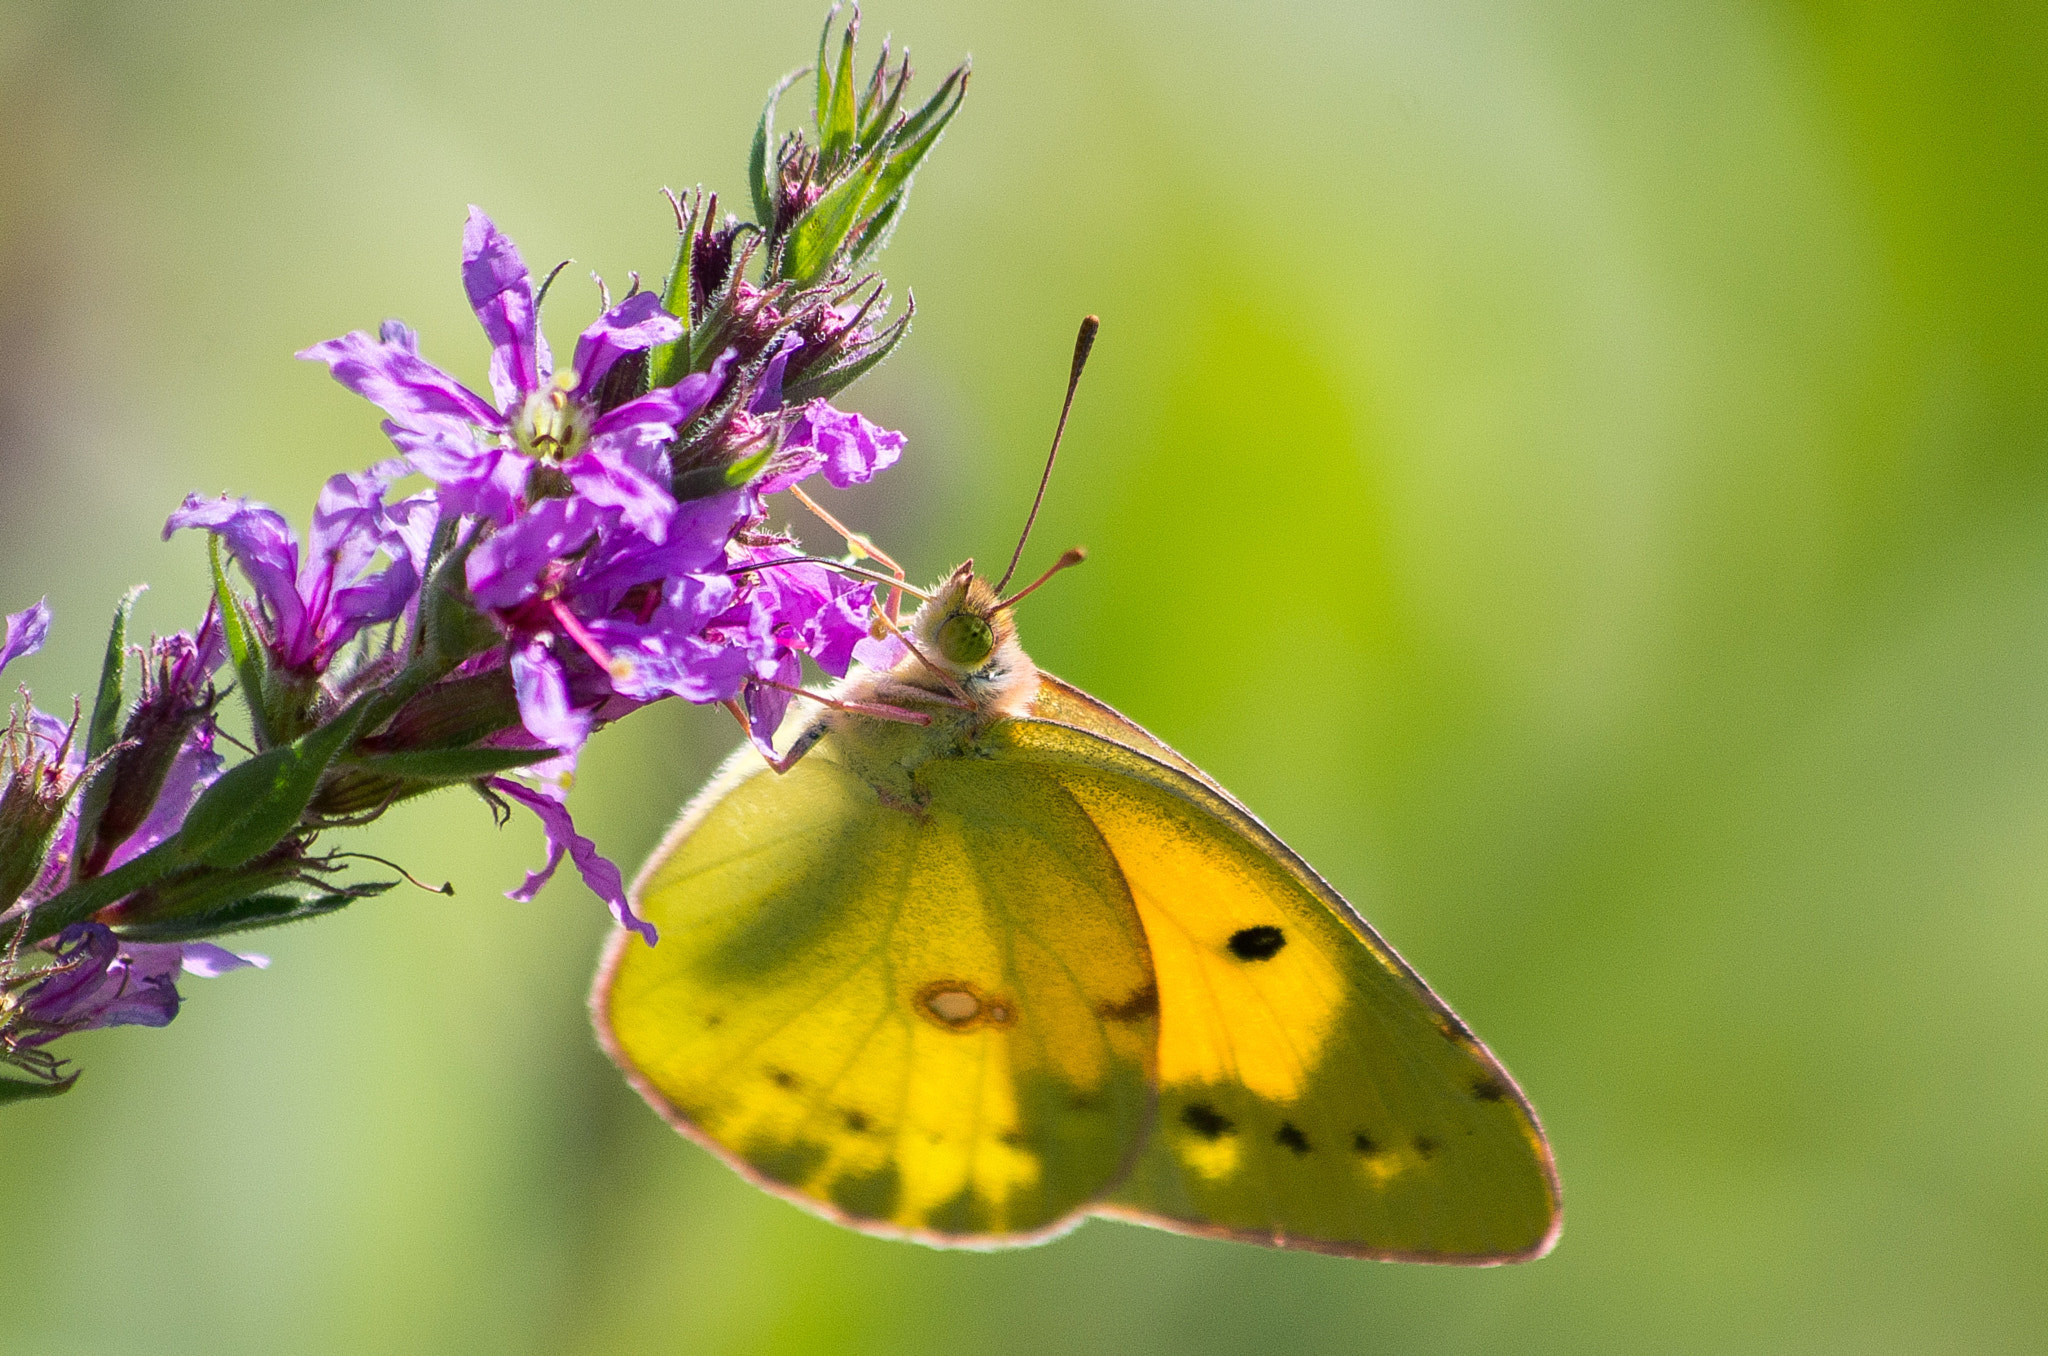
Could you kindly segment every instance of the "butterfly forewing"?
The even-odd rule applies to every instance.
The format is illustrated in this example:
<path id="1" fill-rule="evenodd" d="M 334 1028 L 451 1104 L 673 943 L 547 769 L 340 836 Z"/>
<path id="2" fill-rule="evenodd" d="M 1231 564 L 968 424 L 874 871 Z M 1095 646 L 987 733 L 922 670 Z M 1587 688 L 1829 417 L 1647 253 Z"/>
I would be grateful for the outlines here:
<path id="1" fill-rule="evenodd" d="M 951 759 L 928 766 L 919 803 L 888 804 L 837 760 L 833 735 L 786 775 L 727 775 L 688 813 L 637 888 L 638 906 L 662 933 L 654 948 L 618 936 L 594 998 L 609 1047 L 657 1109 L 754 1177 L 828 1216 L 865 1228 L 955 1242 L 1016 1240 L 1056 1229 L 1126 1172 L 1147 1128 L 1158 1027 L 1144 936 L 1122 875 L 1097 832 L 1055 777 L 1014 765 Z"/>
<path id="2" fill-rule="evenodd" d="M 1148 934 L 1161 1004 L 1159 1116 L 1144 1155 L 1130 1177 L 1108 1195 L 1105 1212 L 1185 1230 L 1388 1258 L 1485 1262 L 1536 1256 L 1554 1236 L 1558 1198 L 1547 1146 L 1522 1096 L 1493 1057 L 1330 888 L 1207 778 L 1109 709 L 1050 680 L 1036 709 L 1062 723 L 1018 722 L 1001 729 L 1015 755 L 1055 770 L 1114 853 Z"/>

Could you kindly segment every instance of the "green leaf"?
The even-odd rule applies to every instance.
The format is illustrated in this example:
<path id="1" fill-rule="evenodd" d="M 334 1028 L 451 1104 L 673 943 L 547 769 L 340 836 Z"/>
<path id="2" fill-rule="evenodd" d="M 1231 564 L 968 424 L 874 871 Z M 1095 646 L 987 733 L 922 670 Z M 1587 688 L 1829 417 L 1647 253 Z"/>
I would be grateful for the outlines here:
<path id="1" fill-rule="evenodd" d="M 285 745 L 266 751 L 228 770 L 197 798 L 174 842 L 182 859 L 225 869 L 238 866 L 265 852 L 297 828 L 326 768 L 355 737 L 371 700 L 365 696 L 332 721 Z"/>
<path id="2" fill-rule="evenodd" d="M 127 661 L 126 631 L 133 607 L 146 586 L 137 585 L 126 593 L 117 605 L 108 638 L 99 685 L 88 730 L 86 757 L 88 767 L 101 759 L 119 740 L 125 703 L 125 676 Z M 110 766 L 101 768 L 82 793 L 75 842 L 75 857 L 82 859 L 89 855 L 97 834 L 97 829 L 113 789 L 114 769 Z"/>
<path id="3" fill-rule="evenodd" d="M 559 756 L 559 751 L 551 748 L 533 749 L 482 748 L 478 749 L 422 750 L 352 756 L 345 764 L 352 769 L 410 780 L 440 782 L 461 782 L 500 774 Z"/>
<path id="4" fill-rule="evenodd" d="M 259 748 L 267 748 L 277 742 L 267 706 L 268 687 L 266 659 L 238 599 L 230 588 L 218 535 L 209 537 L 209 556 L 216 597 L 230 659 L 238 675 L 245 703 L 250 712 L 255 739 Z"/>
<path id="5" fill-rule="evenodd" d="M 0 1077 L 0 1105 L 57 1096 L 69 1091 L 77 1081 L 80 1072 L 73 1073 L 57 1081 L 27 1080 Z"/>

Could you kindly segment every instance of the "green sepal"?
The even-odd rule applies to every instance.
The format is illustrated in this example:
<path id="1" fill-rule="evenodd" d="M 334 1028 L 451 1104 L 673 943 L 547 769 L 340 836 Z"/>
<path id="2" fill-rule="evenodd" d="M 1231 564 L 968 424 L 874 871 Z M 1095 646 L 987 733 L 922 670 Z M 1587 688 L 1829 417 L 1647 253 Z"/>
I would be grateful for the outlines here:
<path id="1" fill-rule="evenodd" d="M 68 1092 L 78 1080 L 80 1071 L 75 1071 L 68 1076 L 52 1081 L 0 1078 L 0 1105 L 52 1097 Z"/>
<path id="2" fill-rule="evenodd" d="M 858 29 L 858 12 L 843 31 L 838 63 L 819 128 L 821 144 L 821 165 L 829 166 L 837 163 L 853 150 L 857 130 L 856 91 L 854 52 Z"/>
<path id="3" fill-rule="evenodd" d="M 859 223 L 861 211 L 886 163 L 879 154 L 869 158 L 804 211 L 790 229 L 781 258 L 780 275 L 802 286 L 812 285 L 828 272 L 840 247 Z"/>
<path id="4" fill-rule="evenodd" d="M 88 767 L 102 759 L 119 740 L 125 703 L 125 676 L 127 664 L 126 629 L 135 604 L 147 586 L 137 585 L 127 592 L 116 606 L 103 661 L 102 671 L 88 730 L 86 760 Z M 81 796 L 74 852 L 75 860 L 89 859 L 99 824 L 112 793 L 115 771 L 111 764 L 99 770 Z"/>
<path id="5" fill-rule="evenodd" d="M 649 357 L 649 388 L 661 388 L 671 386 L 688 374 L 690 368 L 692 309 L 692 259 L 697 223 L 694 214 L 678 206 L 678 243 L 674 263 L 664 286 L 662 301 L 663 308 L 683 325 L 683 332 L 676 340 L 656 346 Z"/>
<path id="6" fill-rule="evenodd" d="M 917 169 L 934 148 L 964 100 L 971 73 L 971 63 L 965 61 L 951 73 L 923 106 L 906 120 L 901 130 L 887 144 L 894 148 L 873 186 L 871 218 L 863 229 L 852 253 L 855 266 L 879 251 L 893 231 Z"/>
<path id="7" fill-rule="evenodd" d="M 678 502 L 688 502 L 720 494 L 747 484 L 765 468 L 774 451 L 773 447 L 767 447 L 728 464 L 696 467 L 677 476 L 673 482 L 672 493 Z"/>
<path id="8" fill-rule="evenodd" d="M 398 884 L 394 881 L 379 881 L 353 886 L 346 890 L 312 895 L 275 892 L 250 895 L 209 913 L 154 920 L 120 927 L 120 935 L 142 942 L 180 942 L 302 921 L 338 911 L 357 900 L 381 894 Z"/>
<path id="9" fill-rule="evenodd" d="M 420 602 L 418 625 L 419 645 L 402 678 L 406 697 L 457 667 L 466 659 L 501 642 L 502 636 L 495 625 L 470 602 L 466 574 L 466 561 L 482 535 L 473 533 L 468 539 L 446 551 L 431 571 Z"/>
<path id="10" fill-rule="evenodd" d="M 102 908 L 163 878 L 184 864 L 178 854 L 177 839 L 173 837 L 115 869 L 77 883 L 36 907 L 28 917 L 24 943 L 32 943 L 54 935 L 73 923 L 87 918 Z"/>
<path id="11" fill-rule="evenodd" d="M 344 765 L 350 770 L 414 781 L 445 783 L 463 782 L 513 771 L 561 755 L 553 748 L 529 749 L 473 748 L 464 749 L 420 750 L 351 756 Z"/>
<path id="12" fill-rule="evenodd" d="M 914 297 L 910 297 L 903 315 L 855 357 L 831 367 L 806 372 L 797 380 L 786 384 L 784 392 L 785 401 L 794 405 L 816 398 L 830 398 L 882 363 L 907 334 L 915 309 Z"/>
<path id="13" fill-rule="evenodd" d="M 182 860 L 223 868 L 239 866 L 275 846 L 297 828 L 326 768 L 357 734 L 371 701 L 365 696 L 333 720 L 286 745 L 266 751 L 228 770 L 202 793 L 188 813 L 180 833 L 172 840 Z"/>
<path id="14" fill-rule="evenodd" d="M 124 931 L 212 914 L 243 899 L 281 886 L 299 877 L 305 866 L 298 852 L 289 848 L 239 869 L 224 869 L 199 864 L 168 874 L 102 915 L 101 920 Z"/>
<path id="15" fill-rule="evenodd" d="M 406 702 L 382 729 L 357 741 L 355 753 L 379 754 L 428 749 L 464 749 L 519 723 L 517 698 L 508 668 L 500 666 L 481 673 L 435 683 Z"/>
<path id="16" fill-rule="evenodd" d="M 238 599 L 229 585 L 218 536 L 209 536 L 209 557 L 215 593 L 230 661 L 238 676 L 245 703 L 250 713 L 255 741 L 259 749 L 278 743 L 268 707 L 268 663 Z"/>
<path id="17" fill-rule="evenodd" d="M 773 231 L 776 198 L 771 178 L 775 150 L 773 128 L 775 111 L 781 97 L 812 68 L 805 65 L 789 73 L 771 89 L 756 128 L 749 154 L 748 179 L 756 221 L 764 231 Z"/>
<path id="18" fill-rule="evenodd" d="M 822 130 L 828 121 L 832 81 L 831 68 L 828 62 L 829 42 L 833 23 L 840 11 L 841 5 L 835 1 L 828 12 L 821 31 L 815 65 L 816 76 L 815 89 L 814 125 Z"/>

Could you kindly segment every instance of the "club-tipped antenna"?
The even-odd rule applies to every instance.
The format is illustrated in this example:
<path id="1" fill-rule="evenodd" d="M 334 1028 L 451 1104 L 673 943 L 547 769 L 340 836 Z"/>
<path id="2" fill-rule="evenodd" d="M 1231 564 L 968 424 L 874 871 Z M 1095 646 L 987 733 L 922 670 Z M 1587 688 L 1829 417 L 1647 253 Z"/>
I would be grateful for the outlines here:
<path id="1" fill-rule="evenodd" d="M 1085 549 L 1077 546 L 1068 550 L 1034 581 L 1010 597 L 1000 599 L 995 606 L 1000 609 L 1010 607 L 1039 588 L 1058 573 L 1081 563 L 1087 558 Z"/>
<path id="2" fill-rule="evenodd" d="M 1082 321 L 1077 335 L 1069 381 L 1061 412 L 1038 491 L 1018 543 L 1008 567 L 994 590 L 1000 595 L 1015 572 L 1046 491 L 1079 381 L 1099 329 L 1099 317 L 1089 314 Z"/>

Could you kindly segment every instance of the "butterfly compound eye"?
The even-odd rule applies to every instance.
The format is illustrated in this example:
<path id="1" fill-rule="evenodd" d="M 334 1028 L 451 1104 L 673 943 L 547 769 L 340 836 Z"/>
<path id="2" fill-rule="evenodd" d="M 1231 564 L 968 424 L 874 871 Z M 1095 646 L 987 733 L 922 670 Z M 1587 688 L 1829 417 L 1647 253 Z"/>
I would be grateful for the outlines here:
<path id="1" fill-rule="evenodd" d="M 979 666 L 992 652 L 994 640 L 992 628 L 986 619 L 970 613 L 956 612 L 945 619 L 938 628 L 936 637 L 938 648 L 945 659 L 951 663 L 971 669 Z"/>

